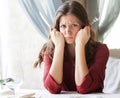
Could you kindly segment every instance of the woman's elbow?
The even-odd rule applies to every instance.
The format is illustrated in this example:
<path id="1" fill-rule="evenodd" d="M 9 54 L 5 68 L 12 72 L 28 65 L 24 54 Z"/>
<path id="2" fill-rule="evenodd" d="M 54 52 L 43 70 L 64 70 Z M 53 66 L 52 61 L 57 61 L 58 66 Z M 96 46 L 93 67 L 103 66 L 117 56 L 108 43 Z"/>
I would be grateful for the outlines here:
<path id="1" fill-rule="evenodd" d="M 48 85 L 50 84 L 45 84 L 44 82 L 44 86 L 49 93 L 54 94 L 59 94 L 61 90 L 52 86 Z"/>
<path id="2" fill-rule="evenodd" d="M 102 88 L 77 88 L 77 92 L 81 94 L 87 94 L 95 92 L 102 92 Z"/>
<path id="3" fill-rule="evenodd" d="M 86 94 L 91 93 L 89 91 L 85 90 L 77 89 L 77 92 L 81 94 Z"/>

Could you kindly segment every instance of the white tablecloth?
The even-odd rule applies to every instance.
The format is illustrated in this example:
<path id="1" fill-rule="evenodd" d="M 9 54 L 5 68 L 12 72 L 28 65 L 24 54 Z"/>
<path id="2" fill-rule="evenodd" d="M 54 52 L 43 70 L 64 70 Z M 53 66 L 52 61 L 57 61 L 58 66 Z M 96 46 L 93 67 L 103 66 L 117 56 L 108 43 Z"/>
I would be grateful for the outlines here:
<path id="1" fill-rule="evenodd" d="M 0 98 L 120 98 L 120 94 L 109 94 L 99 93 L 85 94 L 79 94 L 76 92 L 62 92 L 59 94 L 50 94 L 48 91 L 44 90 L 32 90 L 28 89 L 30 90 L 26 89 L 20 89 L 18 93 L 17 91 L 16 97 L 13 92 L 9 90 L 1 90 L 0 93 Z"/>

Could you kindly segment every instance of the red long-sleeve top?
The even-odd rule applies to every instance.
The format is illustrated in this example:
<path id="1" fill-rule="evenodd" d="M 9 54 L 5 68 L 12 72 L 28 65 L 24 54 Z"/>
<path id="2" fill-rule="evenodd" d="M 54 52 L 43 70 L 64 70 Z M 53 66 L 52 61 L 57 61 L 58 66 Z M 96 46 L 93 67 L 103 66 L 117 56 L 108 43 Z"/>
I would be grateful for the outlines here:
<path id="1" fill-rule="evenodd" d="M 76 85 L 75 80 L 75 60 L 74 60 L 68 56 L 63 59 L 65 59 L 63 65 L 63 82 L 61 84 L 57 84 L 55 80 L 53 78 L 49 73 L 50 68 L 52 63 L 52 59 L 50 58 L 49 57 L 47 53 L 45 53 L 44 58 L 44 77 L 43 79 L 45 88 L 50 92 L 56 94 L 56 93 L 60 93 L 61 90 L 72 91 L 77 91 L 77 92 L 82 94 L 94 92 L 102 91 L 104 82 L 105 72 L 106 65 L 109 55 L 109 51 L 106 45 L 104 44 L 100 44 L 97 49 L 96 52 L 94 60 L 92 64 L 90 65 L 89 72 L 84 78 L 82 81 L 83 82 L 79 85 Z"/>

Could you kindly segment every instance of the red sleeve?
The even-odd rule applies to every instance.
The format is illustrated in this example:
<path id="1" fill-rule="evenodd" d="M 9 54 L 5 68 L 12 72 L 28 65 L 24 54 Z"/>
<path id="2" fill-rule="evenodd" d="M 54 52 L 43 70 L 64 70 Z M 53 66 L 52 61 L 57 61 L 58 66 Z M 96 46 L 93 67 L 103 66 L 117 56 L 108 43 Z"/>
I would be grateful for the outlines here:
<path id="1" fill-rule="evenodd" d="M 78 93 L 88 93 L 102 91 L 104 82 L 105 72 L 106 65 L 109 55 L 109 51 L 106 45 L 102 44 L 104 45 L 100 45 L 98 48 L 96 53 L 94 62 L 91 66 L 89 70 L 89 72 L 85 77 L 82 82 L 78 87 L 77 85 L 77 89 Z"/>
<path id="2" fill-rule="evenodd" d="M 53 78 L 49 73 L 49 72 L 51 65 L 52 61 L 47 54 L 48 53 L 45 53 L 44 58 L 44 75 L 43 79 L 45 88 L 51 93 L 56 94 L 56 93 L 60 93 L 61 89 L 61 85 L 57 84 L 55 80 Z"/>

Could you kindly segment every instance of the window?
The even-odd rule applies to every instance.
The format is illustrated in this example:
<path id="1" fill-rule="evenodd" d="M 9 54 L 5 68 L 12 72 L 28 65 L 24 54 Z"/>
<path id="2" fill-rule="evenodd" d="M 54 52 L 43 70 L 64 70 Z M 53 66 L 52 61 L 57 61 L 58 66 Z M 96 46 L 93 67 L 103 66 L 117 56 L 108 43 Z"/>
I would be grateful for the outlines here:
<path id="1" fill-rule="evenodd" d="M 113 27 L 106 38 L 104 39 L 104 43 L 106 43 L 110 49 L 116 49 L 114 48 L 118 49 L 119 48 L 120 50 L 120 44 L 118 44 L 120 41 L 120 27 L 119 29 L 120 23 L 120 13 L 114 25 L 113 26 Z"/>

